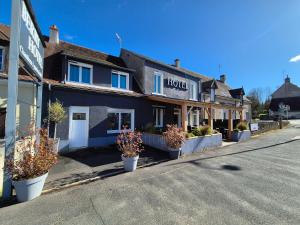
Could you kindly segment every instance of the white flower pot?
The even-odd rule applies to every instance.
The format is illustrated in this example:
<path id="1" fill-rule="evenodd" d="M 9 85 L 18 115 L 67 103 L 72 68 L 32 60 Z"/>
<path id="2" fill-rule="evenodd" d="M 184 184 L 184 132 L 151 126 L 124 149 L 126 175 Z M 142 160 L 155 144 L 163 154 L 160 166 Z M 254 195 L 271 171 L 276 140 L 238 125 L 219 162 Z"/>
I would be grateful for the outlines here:
<path id="1" fill-rule="evenodd" d="M 136 170 L 137 166 L 138 158 L 139 160 L 139 155 L 135 157 L 124 157 L 123 155 L 121 156 L 124 164 L 124 170 L 128 172 L 134 172 L 132 171 Z"/>
<path id="2" fill-rule="evenodd" d="M 43 175 L 35 178 L 24 180 L 16 181 L 12 181 L 13 186 L 15 187 L 17 198 L 18 201 L 21 202 L 29 201 L 41 195 L 45 182 L 46 179 L 48 175 L 48 173 L 47 173 Z"/>

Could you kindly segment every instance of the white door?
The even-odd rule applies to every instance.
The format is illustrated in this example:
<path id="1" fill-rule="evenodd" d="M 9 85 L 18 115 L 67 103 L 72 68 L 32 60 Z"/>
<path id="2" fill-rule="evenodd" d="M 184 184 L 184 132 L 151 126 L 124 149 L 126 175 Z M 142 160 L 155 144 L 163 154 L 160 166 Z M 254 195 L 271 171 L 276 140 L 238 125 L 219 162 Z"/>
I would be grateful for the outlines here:
<path id="1" fill-rule="evenodd" d="M 89 120 L 89 108 L 87 107 L 79 107 L 71 106 L 70 108 L 70 112 L 69 116 L 70 116 L 69 137 L 69 142 L 70 148 L 78 148 L 87 147 L 88 145 L 88 140 Z"/>

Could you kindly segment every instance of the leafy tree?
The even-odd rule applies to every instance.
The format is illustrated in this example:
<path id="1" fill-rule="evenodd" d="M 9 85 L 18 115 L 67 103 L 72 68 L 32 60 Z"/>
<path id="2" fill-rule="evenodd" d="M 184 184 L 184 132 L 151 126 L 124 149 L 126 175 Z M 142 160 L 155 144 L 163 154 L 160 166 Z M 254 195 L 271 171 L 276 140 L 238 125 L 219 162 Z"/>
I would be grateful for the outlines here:
<path id="1" fill-rule="evenodd" d="M 51 103 L 49 107 L 48 106 L 49 120 L 54 123 L 54 139 L 56 139 L 56 136 L 57 124 L 62 122 L 64 120 L 66 112 L 65 111 L 62 104 L 57 100 L 55 102 Z"/>

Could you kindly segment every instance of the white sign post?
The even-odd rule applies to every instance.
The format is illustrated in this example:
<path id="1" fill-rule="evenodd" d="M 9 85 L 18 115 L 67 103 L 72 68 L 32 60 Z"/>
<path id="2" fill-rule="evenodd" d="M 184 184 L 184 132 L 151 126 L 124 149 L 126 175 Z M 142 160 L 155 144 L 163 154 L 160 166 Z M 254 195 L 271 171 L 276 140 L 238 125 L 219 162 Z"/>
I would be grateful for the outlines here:
<path id="1" fill-rule="evenodd" d="M 41 35 L 34 18 L 30 3 L 28 0 L 12 0 L 11 21 L 10 43 L 9 50 L 8 86 L 7 107 L 5 134 L 5 163 L 13 156 L 15 147 L 16 135 L 16 110 L 18 94 L 18 81 L 19 59 L 21 56 L 28 70 L 32 72 L 38 79 L 42 81 L 43 71 L 44 44 Z M 11 196 L 11 178 L 6 169 L 6 163 L 4 169 L 3 192 L 2 196 L 5 200 Z M 36 119 L 38 128 L 40 126 L 41 114 L 42 86 L 43 82 L 39 82 L 37 90 L 37 114 Z"/>

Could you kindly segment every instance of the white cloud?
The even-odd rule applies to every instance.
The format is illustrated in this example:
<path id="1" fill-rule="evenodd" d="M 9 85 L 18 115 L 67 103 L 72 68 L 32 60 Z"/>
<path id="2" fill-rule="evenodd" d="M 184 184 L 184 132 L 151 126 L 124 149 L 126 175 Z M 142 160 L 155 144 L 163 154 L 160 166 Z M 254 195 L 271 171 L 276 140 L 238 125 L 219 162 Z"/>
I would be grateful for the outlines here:
<path id="1" fill-rule="evenodd" d="M 290 62 L 296 62 L 300 61 L 300 55 L 296 55 L 298 56 L 293 57 L 288 61 Z"/>

